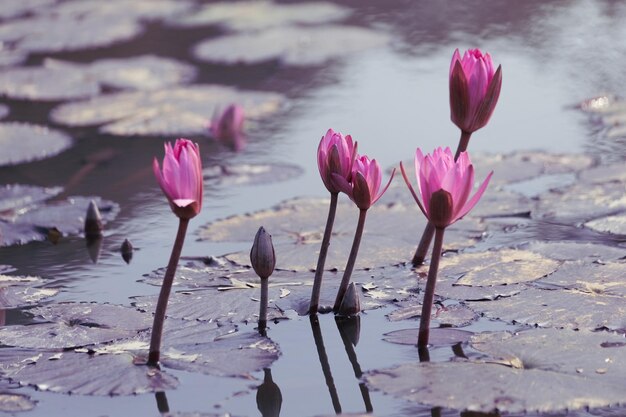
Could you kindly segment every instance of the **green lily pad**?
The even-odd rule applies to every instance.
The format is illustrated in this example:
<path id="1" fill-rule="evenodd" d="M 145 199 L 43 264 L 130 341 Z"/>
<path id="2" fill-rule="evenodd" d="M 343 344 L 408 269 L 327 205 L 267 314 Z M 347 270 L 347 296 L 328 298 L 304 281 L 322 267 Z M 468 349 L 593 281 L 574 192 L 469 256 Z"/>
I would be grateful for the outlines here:
<path id="1" fill-rule="evenodd" d="M 70 147 L 72 144 L 72 139 L 65 134 L 57 130 L 53 130 L 43 126 L 16 122 L 0 123 L 0 144 L 5 149 L 11 149 L 11 152 L 3 152 L 0 158 L 0 166 L 12 165 L 44 159 L 56 155 Z"/>
<path id="2" fill-rule="evenodd" d="M 278 27 L 256 32 L 231 35 L 204 41 L 194 47 L 193 53 L 196 58 L 203 61 L 222 64 L 254 64 L 277 60 L 286 65 L 304 66 L 321 65 L 330 60 L 344 57 L 349 54 L 386 45 L 390 41 L 387 35 L 364 28 L 348 26 L 332 26 L 328 25 L 317 27 Z"/>
<path id="3" fill-rule="evenodd" d="M 238 2 L 220 2 L 208 4 L 187 14 L 180 15 L 168 20 L 171 25 L 185 27 L 193 27 L 211 25 L 218 25 L 236 31 L 250 31 L 266 29 L 278 26 L 297 24 L 323 24 L 344 19 L 351 14 L 351 10 L 333 3 L 317 1 L 293 4 L 285 3 L 276 3 L 268 1 L 242 1 Z"/>
<path id="4" fill-rule="evenodd" d="M 100 125 L 100 132 L 123 136 L 148 135 L 162 136 L 167 135 L 208 135 L 207 127 L 215 109 L 227 103 L 237 102 L 243 107 L 248 118 L 261 118 L 279 110 L 285 98 L 275 93 L 237 90 L 231 87 L 212 85 L 195 85 L 191 87 L 179 87 L 150 91 L 117 93 L 76 102 L 61 105 L 52 110 L 51 117 L 55 122 L 71 126 L 83 126 Z"/>

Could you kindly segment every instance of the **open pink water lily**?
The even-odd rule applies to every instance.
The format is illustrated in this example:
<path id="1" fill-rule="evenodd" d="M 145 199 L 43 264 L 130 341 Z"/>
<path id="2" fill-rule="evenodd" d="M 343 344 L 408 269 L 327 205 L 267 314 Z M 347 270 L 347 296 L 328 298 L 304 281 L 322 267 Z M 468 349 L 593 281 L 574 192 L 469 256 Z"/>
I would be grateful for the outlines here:
<path id="1" fill-rule="evenodd" d="M 342 178 L 347 182 L 351 180 L 351 174 L 354 161 L 357 156 L 357 143 L 352 141 L 350 134 L 345 136 L 340 133 L 336 132 L 332 129 L 328 129 L 327 133 L 322 138 L 318 146 L 317 156 L 318 162 L 318 168 L 322 179 L 329 192 L 334 193 L 341 191 L 333 179 L 333 173 Z"/>
<path id="2" fill-rule="evenodd" d="M 235 151 L 241 151 L 245 146 L 245 136 L 243 132 L 243 126 L 245 118 L 243 107 L 237 104 L 231 104 L 222 112 L 216 110 L 212 118 L 209 129 L 213 137 L 217 140 L 228 146 Z"/>
<path id="3" fill-rule="evenodd" d="M 415 170 L 418 184 L 419 196 L 415 191 L 405 172 L 404 165 L 400 163 L 402 174 L 408 187 L 421 210 L 430 221 L 436 220 L 435 227 L 445 227 L 457 221 L 467 214 L 478 202 L 485 191 L 493 172 L 490 173 L 474 195 L 470 199 L 470 194 L 474 186 L 474 169 L 467 152 L 462 152 L 455 163 L 451 148 L 436 148 L 432 154 L 424 155 L 418 147 L 415 157 Z M 451 212 L 441 215 L 441 211 L 446 209 L 445 204 L 451 207 Z M 435 204 L 431 204 L 431 198 L 436 194 Z M 445 218 L 445 223 L 441 224 L 441 218 Z M 438 210 L 438 213 L 433 213 L 432 210 Z M 442 189 L 446 193 L 441 193 Z"/>
<path id="4" fill-rule="evenodd" d="M 449 78 L 451 119 L 462 131 L 471 133 L 485 126 L 488 122 L 495 108 L 500 94 L 502 79 L 501 66 L 494 70 L 491 56 L 487 53 L 483 54 L 479 49 L 470 49 L 465 51 L 462 58 L 456 48 L 451 61 Z"/>
<path id="5" fill-rule="evenodd" d="M 348 195 L 351 200 L 356 204 L 359 209 L 366 210 L 379 200 L 388 188 L 392 180 L 395 173 L 394 169 L 387 184 L 381 191 L 382 171 L 378 162 L 374 159 L 370 160 L 368 156 L 364 155 L 356 158 L 353 165 L 350 183 L 345 178 L 333 173 L 333 178 L 341 191 Z"/>
<path id="6" fill-rule="evenodd" d="M 176 140 L 173 147 L 169 142 L 165 142 L 165 156 L 163 160 L 163 167 L 162 172 L 155 156 L 153 163 L 153 171 L 162 190 L 169 202 L 173 212 L 180 218 L 190 219 L 199 213 L 202 206 L 203 182 L 201 161 L 198 144 L 187 139 L 181 138 Z"/>

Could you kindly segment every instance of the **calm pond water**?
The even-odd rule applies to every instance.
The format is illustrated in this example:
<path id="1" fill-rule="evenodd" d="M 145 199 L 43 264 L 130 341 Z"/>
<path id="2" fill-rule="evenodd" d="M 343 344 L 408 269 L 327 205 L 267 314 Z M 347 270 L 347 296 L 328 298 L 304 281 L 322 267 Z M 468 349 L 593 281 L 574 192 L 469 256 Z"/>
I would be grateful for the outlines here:
<path id="1" fill-rule="evenodd" d="M 604 139 L 584 114 L 573 108 L 579 101 L 606 92 L 625 95 L 623 76 L 626 59 L 626 2 L 607 0 L 501 2 L 496 0 L 470 1 L 350 0 L 335 2 L 353 10 L 347 22 L 390 35 L 388 46 L 369 49 L 316 66 L 294 67 L 274 62 L 234 66 L 208 64 L 193 57 L 191 45 L 222 33 L 214 28 L 179 29 L 157 22 L 148 24 L 143 34 L 111 46 L 70 52 L 32 53 L 24 65 L 38 65 L 47 57 L 82 62 L 105 58 L 137 56 L 150 53 L 191 63 L 199 72 L 195 83 L 215 83 L 286 94 L 288 106 L 275 115 L 248 126 L 248 147 L 238 155 L 204 137 L 193 137 L 200 143 L 204 166 L 270 163 L 289 163 L 302 167 L 302 175 L 274 184 L 230 186 L 207 182 L 202 213 L 192 220 L 183 256 L 219 255 L 250 248 L 250 244 L 196 241 L 197 228 L 214 220 L 267 208 L 293 196 L 327 196 L 318 175 L 315 154 L 319 139 L 330 126 L 359 140 L 359 149 L 388 167 L 411 158 L 417 146 L 429 151 L 439 145 L 455 146 L 459 133 L 448 117 L 448 67 L 453 50 L 478 47 L 489 52 L 504 71 L 501 98 L 490 124 L 473 136 L 470 151 L 507 152 L 530 149 L 555 152 L 583 152 L 612 162 L 626 159 L 625 141 Z M 49 286 L 62 289 L 55 301 L 94 301 L 128 305 L 130 296 L 156 294 L 159 289 L 137 281 L 141 276 L 166 265 L 177 224 L 153 178 L 151 163 L 154 155 L 161 157 L 163 140 L 174 140 L 176 136 L 122 137 L 99 134 L 96 128 L 70 128 L 52 123 L 47 116 L 55 104 L 2 98 L 11 111 L 6 119 L 50 125 L 70 134 L 76 142 L 69 150 L 43 161 L 0 168 L 0 184 L 66 185 L 85 165 L 85 160 L 105 150 L 115 155 L 82 174 L 66 193 L 70 195 L 96 195 L 120 203 L 121 213 L 106 228 L 102 250 L 97 263 L 92 262 L 81 237 L 63 238 L 56 246 L 43 241 L 22 246 L 0 248 L 0 263 L 15 266 L 17 274 L 43 276 Z M 336 412 L 327 389 L 307 316 L 272 325 L 268 333 L 280 346 L 283 355 L 272 366 L 272 376 L 282 391 L 282 416 L 332 415 Z M 256 381 L 213 377 L 174 371 L 182 385 L 166 395 L 171 412 L 231 413 L 236 416 L 260 416 L 254 395 L 264 373 L 255 373 Z M 113 398 L 66 396 L 20 388 L 38 403 L 31 416 L 104 416 L 159 415 L 154 395 Z M 417 351 L 410 346 L 393 345 L 381 340 L 383 333 L 412 326 L 387 322 L 385 309 L 363 314 L 356 353 L 362 370 L 384 367 L 416 358 Z M 321 316 L 321 330 L 343 412 L 366 412 L 364 397 L 332 317 Z M 432 411 L 371 391 L 371 403 L 376 416 L 430 415 Z M 131 264 L 124 263 L 118 249 L 126 237 L 136 248 Z M 26 322 L 24 314 L 16 310 L 7 311 L 7 325 Z M 475 327 L 501 330 L 506 325 L 482 320 Z M 451 356 L 449 350 L 432 355 Z"/>

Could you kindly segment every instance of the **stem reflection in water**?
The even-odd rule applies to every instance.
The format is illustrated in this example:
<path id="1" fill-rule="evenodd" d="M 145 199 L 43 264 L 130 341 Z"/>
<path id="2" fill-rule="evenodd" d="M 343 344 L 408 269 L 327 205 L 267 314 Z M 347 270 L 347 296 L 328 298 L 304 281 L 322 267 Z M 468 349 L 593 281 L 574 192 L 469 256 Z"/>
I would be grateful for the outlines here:
<path id="1" fill-rule="evenodd" d="M 282 395 L 279 387 L 273 380 L 270 368 L 264 368 L 264 382 L 257 388 L 256 401 L 258 410 L 261 412 L 262 417 L 279 417 L 282 404 Z"/>
<path id="2" fill-rule="evenodd" d="M 337 414 L 341 414 L 341 406 L 333 378 L 325 348 L 322 334 L 317 314 L 309 316 L 312 331 L 320 362 L 327 386 L 330 394 L 334 409 Z"/>

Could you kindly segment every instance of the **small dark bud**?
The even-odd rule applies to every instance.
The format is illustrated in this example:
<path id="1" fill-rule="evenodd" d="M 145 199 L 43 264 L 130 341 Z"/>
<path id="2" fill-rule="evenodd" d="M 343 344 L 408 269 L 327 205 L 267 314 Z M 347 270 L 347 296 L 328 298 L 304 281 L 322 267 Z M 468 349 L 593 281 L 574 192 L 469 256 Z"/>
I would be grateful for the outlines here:
<path id="1" fill-rule="evenodd" d="M 253 245 L 251 249 L 250 256 L 251 263 L 253 268 L 259 277 L 263 279 L 269 277 L 273 273 L 276 259 L 274 249 L 272 242 L 271 235 L 267 233 L 263 227 L 260 227 L 255 237 Z"/>
<path id="2" fill-rule="evenodd" d="M 62 236 L 62 234 L 57 227 L 53 227 L 49 229 L 48 228 L 47 237 L 47 238 L 51 243 L 56 245 L 60 240 Z"/>
<path id="3" fill-rule="evenodd" d="M 101 236 L 103 228 L 102 222 L 102 218 L 98 208 L 94 200 L 91 200 L 87 209 L 85 220 L 84 228 L 85 238 L 96 238 Z"/>
<path id="4" fill-rule="evenodd" d="M 453 202 L 451 194 L 447 190 L 440 189 L 432 194 L 431 197 L 429 207 L 429 219 L 436 228 L 444 228 L 448 226 L 452 220 L 453 208 Z"/>
<path id="5" fill-rule="evenodd" d="M 128 264 L 129 264 L 132 258 L 133 254 L 133 247 L 131 243 L 128 239 L 125 239 L 123 243 L 122 244 L 120 249 L 123 260 Z"/>
<path id="6" fill-rule="evenodd" d="M 355 316 L 361 311 L 360 306 L 360 301 L 358 293 L 356 289 L 356 285 L 352 282 L 348 287 L 339 308 L 337 314 L 343 316 Z"/>

